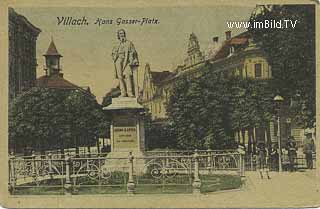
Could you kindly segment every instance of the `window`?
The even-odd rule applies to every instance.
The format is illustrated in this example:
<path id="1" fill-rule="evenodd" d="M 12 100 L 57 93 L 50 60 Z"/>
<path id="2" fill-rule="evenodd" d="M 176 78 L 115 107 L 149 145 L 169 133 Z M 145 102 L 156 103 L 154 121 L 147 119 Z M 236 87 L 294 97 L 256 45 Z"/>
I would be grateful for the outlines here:
<path id="1" fill-rule="evenodd" d="M 230 46 L 229 51 L 229 56 L 233 54 L 234 52 L 234 46 Z"/>
<path id="2" fill-rule="evenodd" d="M 261 63 L 257 63 L 257 65 L 256 63 L 254 69 L 255 67 L 255 76 L 256 78 L 260 78 L 262 75 L 262 68 Z"/>

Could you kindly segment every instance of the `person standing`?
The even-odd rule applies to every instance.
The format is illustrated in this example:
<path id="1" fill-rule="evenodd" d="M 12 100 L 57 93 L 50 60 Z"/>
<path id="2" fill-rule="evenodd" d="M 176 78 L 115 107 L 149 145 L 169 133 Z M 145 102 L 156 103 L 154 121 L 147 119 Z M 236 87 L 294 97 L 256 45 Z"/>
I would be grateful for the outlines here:
<path id="1" fill-rule="evenodd" d="M 263 179 L 263 171 L 265 171 L 268 179 L 270 179 L 269 172 L 269 167 L 268 163 L 269 155 L 268 150 L 265 145 L 265 143 L 261 142 L 260 142 L 257 147 L 258 155 L 259 171 L 261 179 Z"/>
<path id="2" fill-rule="evenodd" d="M 278 171 L 279 161 L 278 149 L 278 145 L 277 144 L 273 144 L 270 154 L 271 168 L 274 171 Z"/>
<path id="3" fill-rule="evenodd" d="M 303 144 L 303 152 L 305 155 L 307 166 L 308 169 L 313 169 L 313 162 L 312 155 L 314 151 L 315 153 L 315 146 L 314 141 L 312 137 L 312 131 L 310 129 L 306 129 L 305 131 L 305 135 L 306 137 Z"/>
<path id="4" fill-rule="evenodd" d="M 297 150 L 295 140 L 293 136 L 289 136 L 287 144 L 287 148 L 289 161 L 289 171 L 292 172 L 295 170 L 295 159 L 297 154 L 296 151 Z"/>

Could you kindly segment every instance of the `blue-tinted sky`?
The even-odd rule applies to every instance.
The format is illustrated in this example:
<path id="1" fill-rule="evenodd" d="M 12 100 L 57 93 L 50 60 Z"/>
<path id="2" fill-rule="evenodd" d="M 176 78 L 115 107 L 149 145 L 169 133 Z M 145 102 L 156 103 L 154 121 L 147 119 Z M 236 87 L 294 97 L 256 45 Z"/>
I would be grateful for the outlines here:
<path id="1" fill-rule="evenodd" d="M 226 23 L 228 21 L 247 21 L 255 5 L 251 7 L 236 7 L 226 6 L 204 7 L 183 7 L 125 8 L 13 8 L 20 14 L 24 15 L 29 21 L 42 30 L 37 41 L 37 60 L 39 65 L 37 71 L 38 77 L 44 74 L 43 68 L 44 62 L 43 54 L 45 53 L 48 47 L 52 36 L 59 52 L 63 55 L 62 62 L 64 77 L 68 80 L 80 86 L 90 86 L 91 90 L 97 97 L 99 102 L 106 92 L 116 84 L 113 78 L 113 63 L 111 57 L 111 51 L 113 46 L 117 44 L 116 31 L 120 28 L 124 28 L 127 32 L 127 38 L 133 42 L 139 55 L 140 63 L 140 71 L 139 80 L 142 81 L 145 63 L 150 63 L 152 70 L 160 71 L 165 70 L 172 70 L 176 65 L 181 63 L 186 54 L 188 40 L 190 32 L 194 32 L 197 35 L 202 51 L 206 49 L 211 42 L 213 36 L 219 36 L 220 41 L 225 40 L 225 31 L 229 30 Z M 160 24 L 140 26 L 141 25 L 107 25 L 99 27 L 93 24 L 97 18 L 114 19 L 119 18 L 128 19 L 139 19 L 145 17 L 160 19 Z M 91 24 L 87 26 L 57 26 L 57 17 L 63 17 L 61 16 L 79 18 L 85 16 Z M 245 30 L 235 29 L 230 31 L 235 35 Z"/>

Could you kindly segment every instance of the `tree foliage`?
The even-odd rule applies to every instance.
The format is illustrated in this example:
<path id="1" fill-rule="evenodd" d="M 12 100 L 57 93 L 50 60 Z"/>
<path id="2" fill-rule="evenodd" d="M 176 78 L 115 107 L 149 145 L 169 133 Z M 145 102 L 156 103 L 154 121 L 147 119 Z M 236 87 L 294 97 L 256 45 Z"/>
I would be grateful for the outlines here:
<path id="1" fill-rule="evenodd" d="M 304 126 L 310 127 L 314 126 L 316 105 L 315 100 L 315 48 L 315 9 L 314 5 L 273 5 L 271 6 L 259 6 L 251 17 L 251 23 L 255 22 L 269 20 L 282 21 L 283 24 L 285 20 L 297 21 L 294 28 L 289 21 L 288 28 L 251 28 L 248 30 L 252 33 L 254 41 L 260 44 L 260 48 L 264 50 L 267 56 L 269 63 L 272 67 L 274 81 L 274 86 L 287 101 L 296 100 L 295 114 L 300 121 Z"/>
<path id="2" fill-rule="evenodd" d="M 150 114 L 147 114 L 145 118 L 145 133 L 146 147 L 148 150 L 159 149 L 174 149 L 177 147 L 174 132 L 171 127 L 169 123 L 165 120 L 152 120 Z"/>
<path id="3" fill-rule="evenodd" d="M 260 80 L 250 79 L 241 79 L 237 77 L 233 77 L 227 82 L 230 84 L 231 98 L 230 106 L 231 112 L 232 130 L 240 130 L 245 128 L 266 126 L 270 121 L 275 113 L 275 105 L 273 101 L 274 95 L 275 93 L 270 80 L 266 80 L 258 79 Z"/>
<path id="4" fill-rule="evenodd" d="M 203 69 L 204 73 L 197 79 L 191 79 L 185 78 L 178 80 L 174 86 L 167 109 L 170 123 L 175 133 L 177 147 L 184 149 L 209 149 L 219 149 L 232 148 L 236 145 L 234 133 L 241 130 L 256 127 L 265 127 L 274 114 L 274 105 L 273 100 L 274 94 L 270 84 L 271 81 L 265 80 L 241 79 L 237 77 L 232 77 L 226 78 L 222 75 L 215 72 L 209 64 Z"/>
<path id="5" fill-rule="evenodd" d="M 9 111 L 9 139 L 14 142 L 15 146 L 19 149 L 26 147 L 31 147 L 38 150 L 64 148 L 91 144 L 103 129 L 107 129 L 107 123 L 101 108 L 96 101 L 95 98 L 80 90 L 69 90 L 40 88 L 34 88 L 21 94 L 10 104 Z"/>

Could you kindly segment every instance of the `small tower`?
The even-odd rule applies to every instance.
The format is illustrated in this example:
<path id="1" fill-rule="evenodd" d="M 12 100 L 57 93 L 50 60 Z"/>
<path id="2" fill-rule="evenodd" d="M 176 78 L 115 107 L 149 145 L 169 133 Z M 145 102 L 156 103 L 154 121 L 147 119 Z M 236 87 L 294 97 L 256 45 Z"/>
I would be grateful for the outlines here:
<path id="1" fill-rule="evenodd" d="M 201 51 L 200 50 L 200 46 L 198 40 L 198 39 L 194 33 L 191 33 L 189 39 L 189 41 L 187 51 L 187 58 L 186 58 L 184 63 L 186 66 L 190 66 L 200 62 L 203 61 L 203 56 Z"/>
<path id="2" fill-rule="evenodd" d="M 57 50 L 57 49 L 54 43 L 53 39 L 51 39 L 51 42 L 46 53 L 43 55 L 45 58 L 46 64 L 45 68 L 46 74 L 50 76 L 55 74 L 62 75 L 62 73 L 60 73 L 61 69 L 60 64 L 60 58 L 62 57 Z"/>

